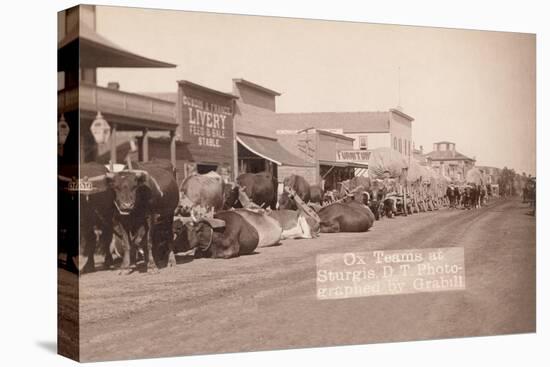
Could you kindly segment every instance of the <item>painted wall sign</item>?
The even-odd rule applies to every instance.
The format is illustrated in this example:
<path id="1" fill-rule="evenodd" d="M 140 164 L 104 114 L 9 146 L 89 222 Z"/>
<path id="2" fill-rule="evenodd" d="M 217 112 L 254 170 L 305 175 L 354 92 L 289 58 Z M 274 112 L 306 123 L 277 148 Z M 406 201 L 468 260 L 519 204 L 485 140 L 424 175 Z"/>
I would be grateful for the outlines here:
<path id="1" fill-rule="evenodd" d="M 228 117 L 232 118 L 232 106 L 222 105 L 183 95 L 182 99 L 184 108 L 187 109 L 188 132 L 190 137 L 196 139 L 198 146 L 207 146 L 215 148 L 220 148 L 224 140 L 228 138 L 227 131 L 226 121 Z"/>
<path id="2" fill-rule="evenodd" d="M 370 157 L 370 152 L 365 150 L 341 150 L 337 152 L 337 161 L 353 162 L 360 161 L 368 161 Z"/>
<path id="3" fill-rule="evenodd" d="M 234 146 L 234 125 L 233 118 L 234 114 L 233 107 L 235 96 L 213 90 L 190 82 L 182 81 L 179 85 L 178 102 L 179 134 L 184 142 L 188 143 L 188 148 L 195 162 L 199 164 L 218 165 L 229 165 L 233 170 Z"/>

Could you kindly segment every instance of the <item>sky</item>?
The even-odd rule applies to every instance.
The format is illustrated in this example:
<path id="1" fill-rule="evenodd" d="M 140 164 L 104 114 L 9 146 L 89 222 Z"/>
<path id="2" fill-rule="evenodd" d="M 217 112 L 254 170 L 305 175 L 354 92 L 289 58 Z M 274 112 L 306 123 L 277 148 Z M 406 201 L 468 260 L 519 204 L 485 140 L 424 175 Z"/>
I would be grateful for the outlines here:
<path id="1" fill-rule="evenodd" d="M 376 111 L 383 111 L 400 105 L 405 113 L 413 117 L 413 141 L 428 153 L 436 141 L 455 141 L 457 151 L 477 159 L 478 165 L 514 168 L 517 172 L 535 175 L 536 94 L 536 40 L 533 34 L 463 30 L 252 16 L 248 16 L 97 6 L 97 32 L 124 48 L 144 56 L 176 64 L 175 69 L 132 69 L 104 68 L 98 70 L 98 84 L 105 85 L 110 81 L 119 81 L 122 90 L 133 92 L 177 92 L 177 80 L 185 79 L 222 91 L 232 91 L 232 78 L 243 78 L 282 93 L 277 102 L 277 112 Z"/>

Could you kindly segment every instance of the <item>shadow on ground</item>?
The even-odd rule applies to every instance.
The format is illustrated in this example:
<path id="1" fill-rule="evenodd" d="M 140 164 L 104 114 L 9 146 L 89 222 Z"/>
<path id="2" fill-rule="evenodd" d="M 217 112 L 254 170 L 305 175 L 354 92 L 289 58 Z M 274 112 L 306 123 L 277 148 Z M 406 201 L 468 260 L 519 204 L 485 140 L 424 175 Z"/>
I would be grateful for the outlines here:
<path id="1" fill-rule="evenodd" d="M 57 345 L 56 341 L 36 341 L 36 345 L 40 347 L 48 352 L 55 354 L 57 354 Z"/>

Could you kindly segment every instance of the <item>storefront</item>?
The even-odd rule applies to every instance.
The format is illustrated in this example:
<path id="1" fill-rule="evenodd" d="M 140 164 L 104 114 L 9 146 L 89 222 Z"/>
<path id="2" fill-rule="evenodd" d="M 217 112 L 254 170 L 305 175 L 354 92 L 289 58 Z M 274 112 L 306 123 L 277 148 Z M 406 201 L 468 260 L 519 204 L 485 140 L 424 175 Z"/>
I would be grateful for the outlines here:
<path id="1" fill-rule="evenodd" d="M 356 150 L 341 150 L 337 152 L 337 161 L 341 162 L 345 162 L 349 166 L 354 168 L 354 176 L 359 177 L 368 177 L 368 165 L 370 157 L 370 151 L 364 150 L 358 149 L 360 150 L 354 149 Z"/>
<path id="2" fill-rule="evenodd" d="M 306 176 L 310 176 L 314 173 L 313 164 L 305 162 L 294 155 L 281 146 L 277 140 L 265 137 L 261 137 L 240 133 L 237 135 L 238 149 L 239 172 L 243 173 L 247 172 L 254 173 L 265 171 L 269 172 L 281 182 L 286 177 L 293 173 L 297 174 L 301 173 Z"/>
<path id="3" fill-rule="evenodd" d="M 356 172 L 359 170 L 367 169 L 368 166 L 356 163 L 350 162 L 346 163 L 344 162 L 324 161 L 320 161 L 319 165 L 321 181 L 324 189 L 328 191 L 329 190 L 333 190 L 338 188 L 338 183 L 358 176 Z"/>
<path id="4" fill-rule="evenodd" d="M 187 81 L 178 81 L 178 94 L 176 106 L 176 119 L 178 123 L 177 135 L 181 141 L 185 143 L 190 156 L 189 160 L 177 160 L 176 167 L 179 176 L 186 176 L 189 172 L 188 164 L 194 164 L 196 173 L 202 174 L 212 171 L 222 172 L 229 179 L 234 179 L 236 170 L 235 163 L 235 153 L 234 102 L 237 97 L 231 94 L 218 91 Z"/>
<path id="5" fill-rule="evenodd" d="M 342 158 L 347 156 L 346 154 L 342 155 L 342 152 L 348 152 L 353 150 L 353 139 L 343 135 L 321 130 L 313 129 L 301 130 L 303 131 L 285 130 L 278 130 L 278 140 L 285 148 L 298 157 L 313 165 L 312 171 L 307 178 L 310 183 L 319 184 L 326 190 L 336 189 L 337 183 L 355 177 L 357 171 L 367 169 L 369 165 Z"/>

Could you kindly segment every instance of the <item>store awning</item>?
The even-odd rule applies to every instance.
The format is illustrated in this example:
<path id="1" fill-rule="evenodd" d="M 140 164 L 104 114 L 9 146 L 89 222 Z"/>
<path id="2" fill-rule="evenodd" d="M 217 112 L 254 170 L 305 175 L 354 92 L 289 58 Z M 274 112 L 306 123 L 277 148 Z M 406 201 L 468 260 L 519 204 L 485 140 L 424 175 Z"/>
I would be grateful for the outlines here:
<path id="1" fill-rule="evenodd" d="M 278 165 L 308 167 L 314 166 L 313 164 L 302 159 L 296 156 L 284 148 L 277 140 L 264 137 L 254 136 L 242 134 L 237 134 L 237 141 L 250 151 L 255 154 Z"/>
<path id="2" fill-rule="evenodd" d="M 355 162 L 347 162 L 347 166 L 349 167 L 358 168 L 368 169 L 368 164 L 361 163 Z"/>
<path id="3" fill-rule="evenodd" d="M 349 167 L 348 164 L 348 162 L 330 161 L 324 160 L 319 160 L 319 164 L 321 165 L 337 167 Z"/>
<path id="4" fill-rule="evenodd" d="M 79 57 L 80 67 L 85 68 L 110 67 L 117 67 L 128 68 L 132 67 L 147 68 L 171 68 L 176 67 L 176 65 L 142 56 L 126 50 L 100 35 L 83 23 L 67 34 L 58 44 L 58 71 L 65 70 L 73 65 L 64 65 L 63 60 L 74 64 L 74 57 Z"/>

